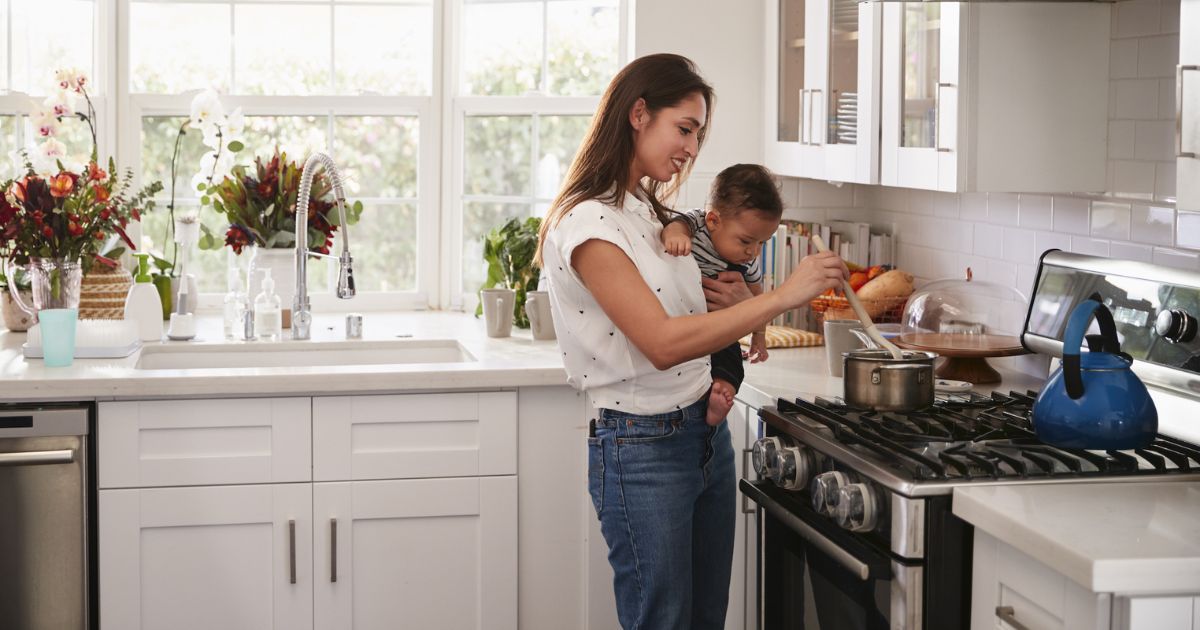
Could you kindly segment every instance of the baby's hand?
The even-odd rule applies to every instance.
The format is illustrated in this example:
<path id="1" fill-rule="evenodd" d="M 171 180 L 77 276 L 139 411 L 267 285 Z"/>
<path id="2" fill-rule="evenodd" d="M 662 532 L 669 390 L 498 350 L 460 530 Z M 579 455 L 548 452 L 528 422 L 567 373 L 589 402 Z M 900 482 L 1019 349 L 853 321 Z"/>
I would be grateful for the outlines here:
<path id="1" fill-rule="evenodd" d="M 692 240 L 690 235 L 671 234 L 664 230 L 663 235 L 664 246 L 667 252 L 675 256 L 685 256 L 690 254 Z"/>
<path id="2" fill-rule="evenodd" d="M 753 332 L 751 339 L 751 344 L 745 358 L 749 359 L 751 363 L 758 363 L 767 360 L 768 356 L 766 345 L 765 333 L 761 332 Z"/>

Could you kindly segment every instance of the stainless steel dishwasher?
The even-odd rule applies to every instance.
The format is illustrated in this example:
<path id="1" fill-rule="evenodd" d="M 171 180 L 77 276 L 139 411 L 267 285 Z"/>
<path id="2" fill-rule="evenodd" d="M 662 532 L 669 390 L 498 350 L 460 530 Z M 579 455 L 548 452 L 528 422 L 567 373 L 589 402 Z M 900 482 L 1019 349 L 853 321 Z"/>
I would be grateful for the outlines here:
<path id="1" fill-rule="evenodd" d="M 93 502 L 89 466 L 89 406 L 63 404 L 0 406 L 0 628 L 31 630 L 74 630 L 92 627 L 91 599 L 92 539 L 88 515 Z"/>

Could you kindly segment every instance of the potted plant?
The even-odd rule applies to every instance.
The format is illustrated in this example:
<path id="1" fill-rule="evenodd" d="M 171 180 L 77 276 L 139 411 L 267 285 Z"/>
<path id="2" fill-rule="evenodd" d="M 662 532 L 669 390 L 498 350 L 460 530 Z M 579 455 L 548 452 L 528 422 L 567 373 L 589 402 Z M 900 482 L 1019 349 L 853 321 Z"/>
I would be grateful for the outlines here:
<path id="1" fill-rule="evenodd" d="M 25 312 L 18 306 L 10 292 L 9 283 L 14 284 L 13 288 L 27 305 L 32 302 L 31 284 L 24 271 L 16 269 L 12 280 L 2 271 L 0 271 L 0 314 L 7 329 L 14 332 L 25 332 L 34 322 L 34 318 Z"/>
<path id="2" fill-rule="evenodd" d="M 520 328 L 530 328 L 525 309 L 527 291 L 536 290 L 539 274 L 533 262 L 536 251 L 541 220 L 538 216 L 522 220 L 514 218 L 491 230 L 484 238 L 484 258 L 488 265 L 487 277 L 480 290 L 500 287 L 515 290 L 513 324 Z M 483 313 L 482 300 L 474 313 L 477 318 Z"/>

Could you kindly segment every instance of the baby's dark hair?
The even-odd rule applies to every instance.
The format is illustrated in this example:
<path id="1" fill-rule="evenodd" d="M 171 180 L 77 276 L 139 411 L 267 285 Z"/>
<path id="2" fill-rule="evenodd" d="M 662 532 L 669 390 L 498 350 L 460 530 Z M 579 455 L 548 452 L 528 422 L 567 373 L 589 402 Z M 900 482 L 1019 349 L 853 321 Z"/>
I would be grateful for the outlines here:
<path id="1" fill-rule="evenodd" d="M 716 176 L 710 191 L 710 206 L 724 216 L 734 215 L 738 212 L 752 209 L 771 219 L 778 219 L 782 217 L 783 203 L 778 191 L 773 174 L 765 167 L 755 164 L 736 164 L 725 169 Z"/>

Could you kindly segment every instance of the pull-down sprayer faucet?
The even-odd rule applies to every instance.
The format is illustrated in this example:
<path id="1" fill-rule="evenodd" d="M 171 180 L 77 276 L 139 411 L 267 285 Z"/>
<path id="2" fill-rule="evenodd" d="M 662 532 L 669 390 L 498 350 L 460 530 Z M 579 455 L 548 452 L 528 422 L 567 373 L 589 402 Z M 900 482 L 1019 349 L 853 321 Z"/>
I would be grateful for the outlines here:
<path id="1" fill-rule="evenodd" d="M 315 152 L 306 160 L 301 175 L 295 213 L 296 282 L 294 299 L 292 307 L 292 340 L 310 340 L 312 318 L 310 302 L 307 291 L 306 267 L 308 255 L 339 260 L 339 272 L 336 293 L 339 298 L 346 299 L 354 297 L 355 293 L 351 256 L 349 252 L 348 231 L 345 209 L 345 196 L 340 175 L 332 159 L 324 152 Z M 341 256 L 309 252 L 307 235 L 308 209 L 312 180 L 318 166 L 324 168 L 331 183 L 339 215 L 341 234 Z"/>

